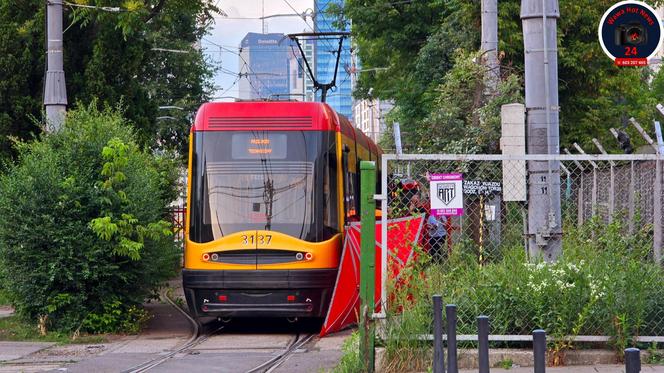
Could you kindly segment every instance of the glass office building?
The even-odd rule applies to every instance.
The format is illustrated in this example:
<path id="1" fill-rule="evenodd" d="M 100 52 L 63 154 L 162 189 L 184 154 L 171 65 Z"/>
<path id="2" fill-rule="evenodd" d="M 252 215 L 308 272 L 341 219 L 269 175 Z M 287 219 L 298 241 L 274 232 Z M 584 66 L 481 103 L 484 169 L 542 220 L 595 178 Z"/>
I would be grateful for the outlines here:
<path id="1" fill-rule="evenodd" d="M 281 96 L 288 96 L 290 92 L 289 81 L 289 57 L 291 41 L 281 33 L 271 33 L 267 34 L 255 33 L 248 33 L 241 42 L 240 58 L 239 62 L 241 78 L 239 82 L 239 97 L 243 99 L 258 99 L 277 98 Z"/>
<path id="2" fill-rule="evenodd" d="M 351 60 L 351 47 L 350 38 L 344 40 L 338 69 L 335 89 L 328 91 L 326 102 L 338 112 L 351 120 L 353 113 L 352 82 L 351 75 L 349 72 L 352 65 Z M 331 82 L 334 75 L 336 58 L 336 54 L 338 47 L 338 40 L 318 40 L 316 43 L 316 51 L 315 72 L 318 82 L 322 84 Z M 316 32 L 326 32 L 349 31 L 351 29 L 340 30 L 333 25 L 335 18 L 326 14 L 329 4 L 336 4 L 343 7 L 343 0 L 315 0 L 314 3 L 316 16 L 314 23 L 314 28 Z M 316 95 L 318 102 L 320 99 L 320 90 Z"/>

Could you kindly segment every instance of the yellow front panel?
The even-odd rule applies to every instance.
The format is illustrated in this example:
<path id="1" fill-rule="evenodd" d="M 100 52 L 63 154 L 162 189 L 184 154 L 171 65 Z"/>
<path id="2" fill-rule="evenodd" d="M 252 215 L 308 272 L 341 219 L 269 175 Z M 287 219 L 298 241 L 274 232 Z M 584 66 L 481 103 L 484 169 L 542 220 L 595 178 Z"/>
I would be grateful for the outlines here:
<path id="1" fill-rule="evenodd" d="M 185 268 L 190 269 L 217 270 L 243 270 L 266 269 L 299 269 L 336 268 L 340 262 L 341 242 L 341 233 L 326 241 L 318 243 L 307 242 L 278 232 L 270 231 L 255 231 L 251 230 L 235 233 L 214 241 L 202 244 L 192 242 L 187 239 L 187 244 L 185 252 Z M 247 249 L 247 255 L 255 255 L 256 248 L 261 249 L 298 251 L 313 254 L 313 259 L 283 263 L 260 265 L 234 264 L 204 261 L 203 254 L 223 251 Z"/>
<path id="2" fill-rule="evenodd" d="M 252 265 L 209 262 L 204 261 L 202 257 L 204 253 L 208 253 L 233 250 L 238 250 L 247 249 L 247 255 L 255 255 L 256 243 L 251 241 L 255 238 L 256 231 L 251 230 L 232 234 L 211 242 L 205 243 L 197 243 L 190 241 L 188 237 L 185 253 L 185 268 L 190 269 L 203 269 L 207 270 L 216 269 L 227 269 L 250 270 L 256 269 L 255 263 Z"/>
<path id="3" fill-rule="evenodd" d="M 337 234 L 332 238 L 326 241 L 315 243 L 305 241 L 283 234 L 277 232 L 261 231 L 257 231 L 258 238 L 258 249 L 282 250 L 300 251 L 313 254 L 312 260 L 304 260 L 295 262 L 272 264 L 258 264 L 257 269 L 304 269 L 327 268 L 335 268 L 339 265 L 341 249 L 341 234 Z M 269 235 L 273 236 L 268 244 L 266 239 L 260 240 L 261 236 L 267 237 Z"/>

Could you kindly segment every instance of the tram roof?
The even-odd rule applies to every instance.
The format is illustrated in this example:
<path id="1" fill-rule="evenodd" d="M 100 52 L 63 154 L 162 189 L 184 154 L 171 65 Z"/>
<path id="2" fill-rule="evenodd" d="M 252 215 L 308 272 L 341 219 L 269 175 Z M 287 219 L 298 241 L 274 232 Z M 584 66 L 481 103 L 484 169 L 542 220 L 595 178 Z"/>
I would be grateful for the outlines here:
<path id="1" fill-rule="evenodd" d="M 378 147 L 361 131 L 357 128 L 345 117 L 337 113 L 328 104 L 317 102 L 278 101 L 243 101 L 241 102 L 214 102 L 202 104 L 197 113 L 191 132 L 210 131 L 235 131 L 260 130 L 283 131 L 332 131 L 341 132 L 374 152 L 380 151 Z"/>

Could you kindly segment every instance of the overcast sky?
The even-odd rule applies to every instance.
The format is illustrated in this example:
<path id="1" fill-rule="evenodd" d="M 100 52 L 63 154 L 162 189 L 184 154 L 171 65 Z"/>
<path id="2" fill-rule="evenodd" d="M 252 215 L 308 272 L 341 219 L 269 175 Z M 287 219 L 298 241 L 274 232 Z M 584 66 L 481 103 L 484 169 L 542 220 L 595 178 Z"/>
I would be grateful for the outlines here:
<path id="1" fill-rule="evenodd" d="M 238 90 L 239 84 L 235 83 L 239 67 L 238 47 L 245 35 L 250 32 L 262 33 L 262 23 L 260 19 L 263 9 L 263 0 L 219 0 L 217 6 L 226 13 L 228 17 L 218 16 L 210 34 L 203 38 L 202 45 L 207 56 L 217 67 L 221 67 L 223 71 L 218 71 L 213 79 L 216 89 L 216 96 L 238 97 Z M 266 19 L 267 31 L 271 33 L 281 33 L 312 32 L 313 25 L 311 19 L 307 19 L 309 26 L 300 17 L 295 16 L 291 17 L 279 17 Z M 265 16 L 277 14 L 291 14 L 295 13 L 289 4 L 300 13 L 313 7 L 313 0 L 264 0 L 264 12 Z M 219 98 L 212 101 L 232 101 L 232 99 L 225 99 Z"/>

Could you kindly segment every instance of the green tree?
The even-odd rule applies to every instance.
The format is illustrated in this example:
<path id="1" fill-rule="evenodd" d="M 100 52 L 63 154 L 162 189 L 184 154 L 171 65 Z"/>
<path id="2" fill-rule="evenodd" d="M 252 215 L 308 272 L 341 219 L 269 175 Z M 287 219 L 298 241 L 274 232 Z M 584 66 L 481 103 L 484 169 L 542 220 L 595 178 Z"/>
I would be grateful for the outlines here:
<path id="1" fill-rule="evenodd" d="M 8 289 L 12 303 L 19 314 L 29 320 L 46 319 L 51 327 L 67 331 L 79 329 L 95 332 L 105 332 L 132 329 L 141 314 L 137 307 L 163 282 L 175 273 L 179 252 L 171 237 L 170 224 L 164 220 L 166 208 L 175 197 L 176 173 L 168 170 L 175 170 L 172 160 L 154 157 L 150 151 L 141 151 L 134 140 L 135 135 L 130 124 L 115 110 L 98 111 L 93 104 L 88 108 L 69 111 L 63 129 L 57 133 L 44 135 L 41 140 L 18 144 L 18 161 L 0 180 L 0 272 L 3 284 Z"/>
<path id="2" fill-rule="evenodd" d="M 209 79 L 213 72 L 196 43 L 204 35 L 216 9 L 210 0 L 189 1 L 185 0 L 76 0 L 76 4 L 95 6 L 118 6 L 124 11 L 114 12 L 71 6 L 64 6 L 64 36 L 65 70 L 69 104 L 79 102 L 86 104 L 97 98 L 101 104 L 113 104 L 122 100 L 126 103 L 125 115 L 136 127 L 140 146 L 173 149 L 185 154 L 189 126 L 194 112 L 211 89 Z M 18 2 L 0 1 L 0 135 L 0 156 L 11 154 L 10 135 L 25 139 L 41 132 L 33 118 L 40 118 L 44 79 L 44 22 L 45 6 L 43 1 L 32 0 Z M 158 106 L 172 105 L 181 107 L 186 110 L 160 111 Z M 165 52 L 158 49 L 184 50 L 188 53 Z M 156 120 L 160 116 L 172 116 L 177 120 Z"/>
<path id="3" fill-rule="evenodd" d="M 370 86 L 374 88 L 374 95 L 383 98 L 394 99 L 397 106 L 395 120 L 399 120 L 407 133 L 425 133 L 432 115 L 440 111 L 442 105 L 440 92 L 451 85 L 445 79 L 455 77 L 447 74 L 455 65 L 456 49 L 478 50 L 480 38 L 480 1 L 453 0 L 425 2 L 408 2 L 347 0 L 345 8 L 337 11 L 341 18 L 352 18 L 354 34 L 363 68 L 384 67 L 389 69 L 374 73 L 360 74 L 357 95 L 362 97 Z M 610 136 L 608 127 L 620 127 L 622 115 L 635 117 L 646 123 L 654 116 L 654 105 L 657 97 L 650 87 L 650 70 L 641 68 L 617 68 L 604 54 L 597 39 L 597 29 L 601 16 L 614 2 L 607 0 L 559 0 L 561 17 L 558 23 L 559 90 L 561 146 L 567 146 L 575 141 L 592 148 L 591 137 L 599 137 L 610 148 L 618 150 L 616 142 Z M 523 80 L 523 41 L 520 16 L 520 0 L 500 0 L 499 5 L 499 54 L 504 81 L 514 73 L 518 79 Z M 465 140 L 449 136 L 466 135 L 466 132 L 454 132 L 455 125 L 439 129 L 447 134 L 449 142 Z M 442 151 L 442 145 L 421 147 L 415 138 L 410 150 Z M 448 98 L 451 111 L 457 110 L 454 105 L 461 98 L 453 96 Z M 486 152 L 498 150 L 491 142 L 481 145 Z M 476 80 L 470 79 L 461 90 L 471 89 Z M 472 126 L 472 116 L 460 120 L 466 125 Z"/>

